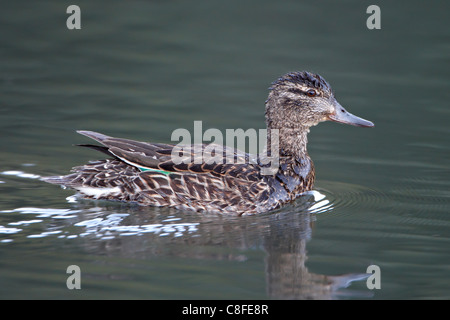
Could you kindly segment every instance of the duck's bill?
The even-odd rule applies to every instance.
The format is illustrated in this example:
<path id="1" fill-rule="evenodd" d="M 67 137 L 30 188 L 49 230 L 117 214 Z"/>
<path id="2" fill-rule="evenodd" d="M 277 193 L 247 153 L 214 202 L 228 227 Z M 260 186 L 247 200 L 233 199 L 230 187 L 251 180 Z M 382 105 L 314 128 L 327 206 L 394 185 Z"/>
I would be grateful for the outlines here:
<path id="1" fill-rule="evenodd" d="M 372 123 L 372 122 L 356 116 L 352 114 L 347 111 L 339 104 L 338 103 L 335 109 L 335 113 L 328 116 L 329 120 L 334 121 L 340 123 L 347 124 L 355 126 L 364 127 L 374 127 L 374 123 Z"/>

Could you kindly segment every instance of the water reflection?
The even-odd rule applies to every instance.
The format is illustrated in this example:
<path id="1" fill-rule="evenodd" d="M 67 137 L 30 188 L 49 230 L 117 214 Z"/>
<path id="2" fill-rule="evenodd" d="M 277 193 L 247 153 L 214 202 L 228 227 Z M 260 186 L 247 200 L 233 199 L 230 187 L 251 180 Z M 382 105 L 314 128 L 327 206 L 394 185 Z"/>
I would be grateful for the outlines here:
<path id="1" fill-rule="evenodd" d="M 306 265 L 307 257 L 307 243 L 310 239 L 312 234 L 311 229 L 313 225 L 315 216 L 304 211 L 301 213 L 295 212 L 284 212 L 278 217 L 274 216 L 273 218 L 279 221 L 269 221 L 270 224 L 267 232 L 264 236 L 264 248 L 267 253 L 265 264 L 266 264 L 266 278 L 268 295 L 272 298 L 289 299 L 333 299 L 344 293 L 339 291 L 339 289 L 348 287 L 352 281 L 363 280 L 367 278 L 367 274 L 348 274 L 336 276 L 326 275 L 314 273 L 309 271 Z M 353 293 L 362 297 L 362 293 Z"/>
<path id="2" fill-rule="evenodd" d="M 306 265 L 307 257 L 307 242 L 311 240 L 317 212 L 328 211 L 332 208 L 325 195 L 315 191 L 308 194 L 294 204 L 274 213 L 251 217 L 226 217 L 215 215 L 202 215 L 163 208 L 150 208 L 106 202 L 98 202 L 79 200 L 72 196 L 67 199 L 74 208 L 65 209 L 20 208 L 1 212 L 3 214 L 11 213 L 21 217 L 0 230 L 5 236 L 10 237 L 16 233 L 31 239 L 35 238 L 52 237 L 59 239 L 77 239 L 84 250 L 90 253 L 103 256 L 139 259 L 149 259 L 157 257 L 174 257 L 194 259 L 245 261 L 249 252 L 256 249 L 265 251 L 265 275 L 267 296 L 274 299 L 332 299 L 348 294 L 344 289 L 353 281 L 366 279 L 367 274 L 350 274 L 335 276 L 312 273 Z M 45 226 L 41 232 L 36 233 L 32 227 L 41 224 Z M 24 219 L 24 215 L 31 215 L 31 219 Z M 13 241 L 11 237 L 4 242 Z"/>

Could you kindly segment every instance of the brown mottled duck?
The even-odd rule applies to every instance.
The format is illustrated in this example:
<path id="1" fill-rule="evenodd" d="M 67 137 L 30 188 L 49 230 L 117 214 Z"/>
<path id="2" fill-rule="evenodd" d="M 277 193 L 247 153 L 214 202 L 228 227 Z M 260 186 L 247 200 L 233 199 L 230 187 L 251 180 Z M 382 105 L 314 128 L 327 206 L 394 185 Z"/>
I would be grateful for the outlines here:
<path id="1" fill-rule="evenodd" d="M 172 158 L 175 145 L 143 142 L 113 137 L 90 131 L 77 131 L 102 145 L 82 145 L 105 153 L 110 157 L 104 160 L 92 161 L 85 165 L 74 167 L 71 174 L 61 176 L 43 177 L 44 181 L 76 189 L 84 198 L 114 200 L 137 203 L 141 205 L 173 207 L 178 209 L 241 215 L 261 213 L 276 209 L 295 200 L 305 192 L 313 188 L 315 177 L 315 171 L 313 163 L 307 152 L 307 135 L 312 127 L 323 121 L 329 120 L 361 127 L 374 127 L 373 123 L 353 115 L 345 110 L 337 101 L 329 84 L 319 75 L 304 71 L 288 73 L 272 83 L 265 109 L 267 129 L 278 129 L 278 163 L 272 174 L 262 173 L 265 166 L 258 155 L 251 155 L 233 149 L 234 157 L 246 160 L 231 164 L 226 161 L 205 162 L 192 161 L 179 163 Z M 197 156 L 193 150 L 205 150 L 207 145 L 197 145 L 189 149 L 192 153 L 191 161 Z M 273 157 L 273 150 L 269 147 L 269 154 Z M 224 153 L 228 147 L 223 147 Z"/>

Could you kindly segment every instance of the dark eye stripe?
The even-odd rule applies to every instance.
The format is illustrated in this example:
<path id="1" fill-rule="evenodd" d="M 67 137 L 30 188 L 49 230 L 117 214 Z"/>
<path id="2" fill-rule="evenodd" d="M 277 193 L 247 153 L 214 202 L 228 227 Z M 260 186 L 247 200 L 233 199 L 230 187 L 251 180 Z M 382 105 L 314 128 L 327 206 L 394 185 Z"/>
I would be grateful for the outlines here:
<path id="1" fill-rule="evenodd" d="M 288 89 L 288 92 L 296 94 L 304 94 L 305 92 L 300 89 L 295 88 L 292 88 Z"/>
<path id="2" fill-rule="evenodd" d="M 316 90 L 312 89 L 308 89 L 307 91 L 304 91 L 300 89 L 296 88 L 291 88 L 287 90 L 288 92 L 296 94 L 302 94 L 306 95 L 310 97 L 318 96 L 319 94 Z"/>

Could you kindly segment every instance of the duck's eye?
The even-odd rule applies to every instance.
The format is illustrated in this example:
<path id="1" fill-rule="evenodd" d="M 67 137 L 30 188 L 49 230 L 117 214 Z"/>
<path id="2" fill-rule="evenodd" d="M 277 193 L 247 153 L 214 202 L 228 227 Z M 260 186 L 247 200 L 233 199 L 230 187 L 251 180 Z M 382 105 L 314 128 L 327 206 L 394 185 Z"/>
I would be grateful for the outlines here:
<path id="1" fill-rule="evenodd" d="M 317 96 L 317 91 L 313 89 L 309 89 L 311 90 L 306 91 L 306 93 L 309 97 L 313 97 Z"/>

